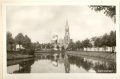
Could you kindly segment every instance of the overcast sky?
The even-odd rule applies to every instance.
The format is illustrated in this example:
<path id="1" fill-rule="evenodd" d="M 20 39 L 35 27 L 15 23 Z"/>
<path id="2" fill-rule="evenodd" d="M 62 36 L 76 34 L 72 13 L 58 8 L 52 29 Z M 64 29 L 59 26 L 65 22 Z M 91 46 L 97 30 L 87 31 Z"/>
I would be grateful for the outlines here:
<path id="1" fill-rule="evenodd" d="M 70 38 L 74 40 L 74 41 L 79 40 L 83 40 L 87 38 L 90 38 L 94 36 L 99 36 L 105 33 L 109 33 L 111 30 L 115 30 L 115 25 L 111 18 L 110 18 L 106 16 L 101 12 L 98 12 L 98 13 L 92 10 L 87 6 L 64 6 L 47 6 L 43 5 L 45 6 L 7 6 L 6 13 L 7 19 L 6 17 L 7 25 L 7 31 L 10 31 L 13 35 L 14 38 L 18 33 L 22 32 L 20 33 L 26 34 L 30 37 L 33 42 L 38 41 L 41 43 L 44 42 L 50 42 L 51 39 L 54 34 L 57 34 L 59 39 L 63 38 L 65 33 L 65 28 L 66 20 L 68 20 L 69 27 L 70 31 Z"/>

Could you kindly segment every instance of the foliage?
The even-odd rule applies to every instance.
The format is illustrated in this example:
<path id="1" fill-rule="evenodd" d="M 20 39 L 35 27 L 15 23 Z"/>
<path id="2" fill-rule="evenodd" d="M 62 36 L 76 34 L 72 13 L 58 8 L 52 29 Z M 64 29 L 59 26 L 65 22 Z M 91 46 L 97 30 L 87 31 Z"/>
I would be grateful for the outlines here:
<path id="1" fill-rule="evenodd" d="M 87 48 L 89 48 L 93 46 L 93 44 L 95 48 L 96 47 L 99 49 L 101 47 L 105 48 L 106 51 L 106 47 L 110 47 L 112 48 L 111 52 L 115 52 L 116 40 L 116 31 L 111 31 L 108 35 L 107 33 L 101 36 L 96 37 L 98 36 L 93 37 L 90 39 L 81 40 L 81 41 L 79 40 L 75 42 L 71 39 L 69 44 L 67 50 L 73 50 L 71 51 L 80 50 L 82 49 L 82 52 L 85 47 L 87 52 Z M 21 33 L 20 32 L 17 36 L 16 35 L 14 39 L 12 36 L 12 33 L 8 32 L 7 33 L 7 50 L 13 50 L 14 46 L 17 44 L 22 45 L 25 49 L 25 51 L 33 51 L 38 50 L 38 51 L 40 50 L 53 49 L 53 45 L 50 43 L 44 43 L 40 44 L 38 41 L 33 43 L 32 41 L 31 43 L 31 39 L 26 35 L 25 36 Z M 59 45 L 57 45 L 57 49 L 60 49 Z M 62 46 L 61 49 L 64 50 L 64 46 Z M 29 53 L 32 54 L 32 53 L 33 52 Z"/>
<path id="2" fill-rule="evenodd" d="M 23 45 L 24 39 L 24 37 L 22 33 L 19 33 L 15 38 L 15 40 L 16 44 Z"/>
<path id="3" fill-rule="evenodd" d="M 109 35 L 108 34 L 104 34 L 102 37 L 102 45 L 104 46 L 108 46 L 108 45 L 109 41 L 108 43 L 109 37 Z"/>
<path id="4" fill-rule="evenodd" d="M 116 46 L 116 31 L 111 31 L 109 36 L 110 40 L 110 44 L 112 45 L 109 46 Z"/>
<path id="5" fill-rule="evenodd" d="M 98 48 L 98 52 L 100 47 L 101 49 L 101 47 L 104 48 L 105 52 L 106 51 L 106 47 L 111 47 L 112 49 L 111 53 L 112 52 L 115 52 L 116 40 L 116 32 L 115 31 L 111 31 L 111 32 L 107 34 L 107 33 L 101 36 L 97 36 L 90 38 L 92 39 L 87 39 L 80 41 L 79 40 L 75 42 L 71 41 L 68 46 L 68 49 L 71 50 L 79 50 L 85 48 L 86 48 L 86 52 L 87 50 L 87 48 L 89 48 L 93 46 Z"/>
<path id="6" fill-rule="evenodd" d="M 90 8 L 98 12 L 101 11 L 103 11 L 106 16 L 111 17 L 114 21 L 115 23 L 116 11 L 116 7 L 114 6 L 110 6 L 98 5 L 92 5 L 88 7 L 90 7 Z"/>
<path id="7" fill-rule="evenodd" d="M 56 48 L 59 50 L 60 46 L 59 48 L 58 44 Z"/>
<path id="8" fill-rule="evenodd" d="M 112 52 L 116 51 L 115 50 L 116 42 L 116 32 L 115 31 L 111 31 L 108 35 L 107 33 L 100 37 L 96 37 L 94 43 L 95 47 L 99 47 L 97 48 L 102 47 L 105 49 L 106 52 L 106 47 L 111 47 L 112 49 L 111 53 Z"/>
<path id="9" fill-rule="evenodd" d="M 52 46 L 49 42 L 46 46 L 47 49 L 51 49 Z"/>
<path id="10" fill-rule="evenodd" d="M 30 48 L 31 46 L 31 40 L 26 34 L 24 37 L 23 43 L 23 47 L 26 48 Z"/>
<path id="11" fill-rule="evenodd" d="M 92 47 L 92 45 L 89 39 L 85 39 L 83 42 L 83 46 L 86 48 L 86 52 L 88 47 Z"/>
<path id="12" fill-rule="evenodd" d="M 13 50 L 13 48 L 14 40 L 12 36 L 12 33 L 8 32 L 7 33 L 7 50 Z"/>
<path id="13" fill-rule="evenodd" d="M 83 45 L 82 42 L 78 41 L 76 41 L 76 47 L 78 50 L 83 49 Z"/>
<path id="14" fill-rule="evenodd" d="M 72 41 L 74 40 L 71 40 L 68 46 L 68 50 L 76 50 L 76 46 L 74 42 Z"/>
<path id="15" fill-rule="evenodd" d="M 107 46 L 108 46 L 112 48 L 112 51 L 110 52 L 114 52 L 115 51 L 116 41 L 116 32 L 115 31 L 111 31 L 108 37 L 108 38 L 107 42 L 108 40 Z"/>
<path id="16" fill-rule="evenodd" d="M 33 50 L 34 52 L 34 47 L 33 43 L 32 43 L 30 38 L 26 35 L 25 36 L 21 33 L 20 32 L 17 36 L 16 35 L 14 39 L 12 36 L 12 33 L 8 32 L 7 33 L 7 47 L 11 46 L 10 47 L 9 51 L 10 50 L 13 51 L 13 46 L 15 51 L 16 49 L 16 45 L 19 44 L 19 48 L 22 53 L 23 51 L 25 55 L 26 54 L 33 55 L 34 54 Z M 20 46 L 21 44 L 23 48 L 24 46 L 24 49 L 21 49 Z M 7 50 L 8 50 L 8 49 L 7 48 Z"/>
<path id="17" fill-rule="evenodd" d="M 101 37 L 97 37 L 94 42 L 94 46 L 97 47 L 102 47 L 102 43 L 101 39 L 102 41 Z"/>

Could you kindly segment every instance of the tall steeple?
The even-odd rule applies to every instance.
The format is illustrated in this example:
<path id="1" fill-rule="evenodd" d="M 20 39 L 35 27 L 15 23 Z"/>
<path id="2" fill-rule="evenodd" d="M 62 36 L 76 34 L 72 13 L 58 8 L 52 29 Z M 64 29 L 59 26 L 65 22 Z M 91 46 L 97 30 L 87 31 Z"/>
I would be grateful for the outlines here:
<path id="1" fill-rule="evenodd" d="M 65 31 L 66 32 L 64 33 L 69 32 L 69 28 L 68 21 L 66 21 Z"/>
<path id="2" fill-rule="evenodd" d="M 64 42 L 64 46 L 66 50 L 70 41 L 70 37 L 69 28 L 68 21 L 66 21 L 65 30 Z"/>

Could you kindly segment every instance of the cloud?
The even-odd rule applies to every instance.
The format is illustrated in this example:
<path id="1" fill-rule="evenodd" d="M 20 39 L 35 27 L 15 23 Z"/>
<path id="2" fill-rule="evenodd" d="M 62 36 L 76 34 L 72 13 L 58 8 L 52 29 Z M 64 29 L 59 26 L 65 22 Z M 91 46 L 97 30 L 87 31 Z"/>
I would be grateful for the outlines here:
<path id="1" fill-rule="evenodd" d="M 65 29 L 65 24 L 67 19 L 69 23 L 70 33 L 70 38 L 76 41 L 77 40 L 82 40 L 86 38 L 90 38 L 93 36 L 98 36 L 108 32 L 112 30 L 115 30 L 115 26 L 114 22 L 110 18 L 106 16 L 101 12 L 97 13 L 86 6 L 66 6 L 47 6 L 43 5 L 45 6 L 7 6 L 7 15 L 6 13 L 7 19 L 7 31 L 8 31 L 12 32 L 13 36 L 15 36 L 20 32 L 24 33 L 22 34 L 27 34 L 32 40 L 33 41 L 46 42 L 50 42 L 51 38 L 54 33 L 57 33 L 60 39 L 64 37 Z"/>

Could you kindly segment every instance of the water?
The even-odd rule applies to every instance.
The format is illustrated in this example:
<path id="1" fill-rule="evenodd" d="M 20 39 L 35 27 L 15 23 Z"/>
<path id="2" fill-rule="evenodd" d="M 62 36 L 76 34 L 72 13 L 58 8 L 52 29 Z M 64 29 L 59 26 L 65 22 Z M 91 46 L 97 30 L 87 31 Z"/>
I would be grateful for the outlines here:
<path id="1" fill-rule="evenodd" d="M 116 63 L 114 62 L 109 61 L 105 60 L 96 59 L 94 58 L 82 57 L 69 55 L 53 54 L 54 55 L 48 54 L 42 54 L 34 58 L 23 59 L 15 60 L 8 60 L 7 65 L 8 65 L 7 68 L 7 72 L 11 74 L 14 73 L 115 73 L 116 71 Z"/>

